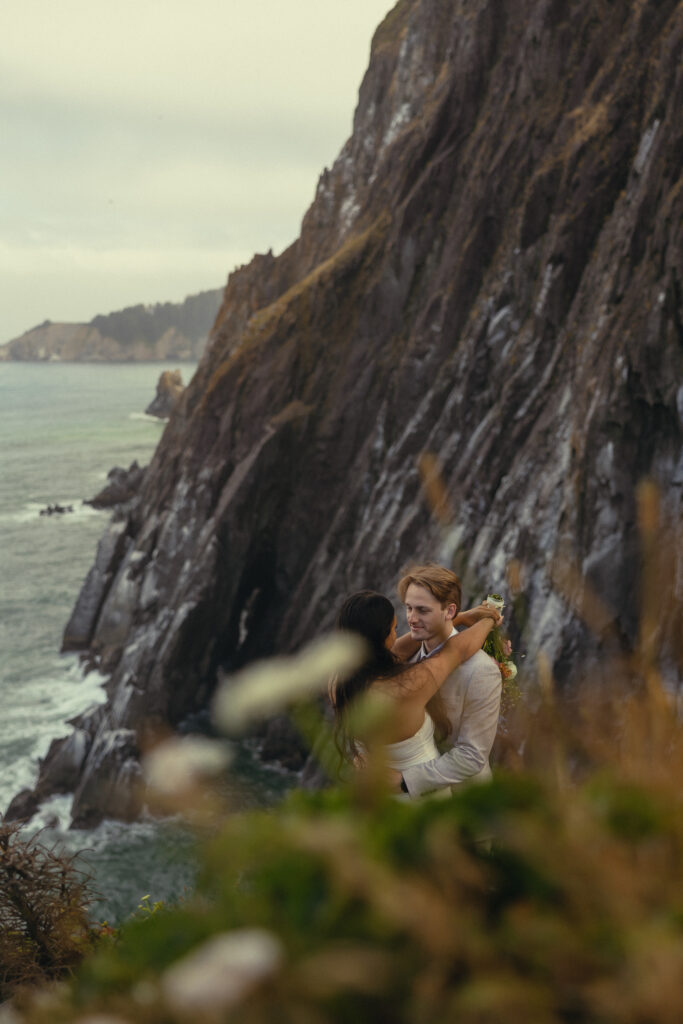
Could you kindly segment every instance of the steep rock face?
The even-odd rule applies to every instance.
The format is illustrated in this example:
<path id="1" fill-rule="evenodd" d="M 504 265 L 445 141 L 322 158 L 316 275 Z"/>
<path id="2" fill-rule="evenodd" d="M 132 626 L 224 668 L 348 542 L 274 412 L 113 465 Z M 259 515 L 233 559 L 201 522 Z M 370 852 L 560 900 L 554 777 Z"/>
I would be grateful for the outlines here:
<path id="1" fill-rule="evenodd" d="M 543 647 L 561 679 L 602 639 L 590 635 L 553 587 L 552 567 L 565 557 L 579 570 L 570 588 L 578 598 L 587 581 L 616 612 L 617 642 L 626 643 L 637 627 L 637 540 L 634 486 L 645 473 L 659 480 L 667 513 L 680 516 L 683 316 L 683 192 L 680 175 L 683 153 L 683 2 L 651 0 L 635 5 L 549 0 L 401 0 L 377 31 L 350 138 L 333 167 L 323 173 L 297 242 L 279 257 L 259 256 L 230 277 L 211 343 L 168 425 L 144 480 L 140 502 L 98 555 L 98 593 L 86 643 L 111 676 L 109 701 L 82 770 L 81 791 L 96 784 L 107 736 L 127 738 L 123 774 L 131 777 L 131 729 L 142 746 L 148 730 L 206 706 L 219 666 L 230 667 L 275 650 L 291 649 L 330 625 L 342 595 L 362 585 L 392 592 L 399 569 L 413 557 L 447 557 L 463 575 L 471 598 L 487 587 L 503 588 L 509 558 L 521 562 L 528 617 L 524 638 L 530 656 Z M 453 513 L 446 533 L 423 497 L 416 460 L 422 451 L 436 454 Z"/>

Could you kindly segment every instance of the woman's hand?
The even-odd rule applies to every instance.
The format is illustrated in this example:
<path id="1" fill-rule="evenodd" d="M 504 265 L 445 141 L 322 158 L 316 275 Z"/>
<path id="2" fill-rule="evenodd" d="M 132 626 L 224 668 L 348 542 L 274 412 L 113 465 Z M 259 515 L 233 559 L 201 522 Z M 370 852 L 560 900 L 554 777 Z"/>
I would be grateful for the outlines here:
<path id="1" fill-rule="evenodd" d="M 489 617 L 493 622 L 494 627 L 497 627 L 501 625 L 503 621 L 503 617 L 495 607 L 484 605 L 483 608 L 485 612 L 484 617 Z"/>
<path id="2" fill-rule="evenodd" d="M 495 607 L 485 604 L 481 604 L 476 610 L 478 614 L 478 621 L 489 620 L 492 622 L 492 628 L 500 626 L 503 621 L 503 617 Z"/>
<path id="3" fill-rule="evenodd" d="M 501 624 L 502 619 L 497 610 L 490 605 L 483 603 L 464 612 L 459 613 L 454 620 L 454 625 L 468 628 L 485 618 L 493 618 L 495 627 Z"/>

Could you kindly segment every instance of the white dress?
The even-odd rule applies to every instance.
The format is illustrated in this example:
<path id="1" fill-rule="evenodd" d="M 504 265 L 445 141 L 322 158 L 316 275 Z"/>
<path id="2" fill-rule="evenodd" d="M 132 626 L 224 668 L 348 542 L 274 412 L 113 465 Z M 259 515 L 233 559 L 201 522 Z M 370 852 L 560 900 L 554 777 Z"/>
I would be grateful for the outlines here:
<path id="1" fill-rule="evenodd" d="M 437 759 L 440 755 L 434 739 L 434 722 L 426 710 L 423 724 L 417 732 L 405 740 L 386 745 L 386 754 L 388 766 L 402 773 L 405 769 Z M 426 795 L 433 798 L 447 798 L 452 794 L 449 786 L 432 792 Z M 411 800 L 409 793 L 396 794 L 396 799 Z"/>
<path id="2" fill-rule="evenodd" d="M 440 757 L 434 738 L 434 722 L 426 711 L 423 723 L 417 732 L 407 739 L 386 746 L 386 754 L 389 767 L 401 772 L 405 769 Z"/>

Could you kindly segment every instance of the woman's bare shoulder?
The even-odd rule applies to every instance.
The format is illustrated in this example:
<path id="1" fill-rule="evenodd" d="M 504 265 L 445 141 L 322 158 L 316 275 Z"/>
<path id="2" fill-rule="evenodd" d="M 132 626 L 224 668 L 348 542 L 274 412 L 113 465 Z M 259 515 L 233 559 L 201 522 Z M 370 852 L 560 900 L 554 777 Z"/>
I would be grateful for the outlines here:
<path id="1" fill-rule="evenodd" d="M 418 664 L 406 665 L 401 672 L 391 678 L 378 680 L 373 685 L 373 689 L 382 687 L 381 691 L 397 699 L 405 699 L 413 695 L 419 694 L 424 688 L 432 683 L 433 674 L 426 661 Z"/>

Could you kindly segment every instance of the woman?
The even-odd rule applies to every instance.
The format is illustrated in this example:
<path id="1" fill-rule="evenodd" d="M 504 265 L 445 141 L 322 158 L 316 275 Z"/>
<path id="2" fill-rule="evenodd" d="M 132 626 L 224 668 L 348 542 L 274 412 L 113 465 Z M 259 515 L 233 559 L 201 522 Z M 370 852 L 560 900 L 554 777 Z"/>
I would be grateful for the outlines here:
<path id="1" fill-rule="evenodd" d="M 340 754 L 353 760 L 365 757 L 368 737 L 356 735 L 349 721 L 358 698 L 371 691 L 386 698 L 391 710 L 382 743 L 388 766 L 398 771 L 440 756 L 434 739 L 435 721 L 444 735 L 448 732 L 448 722 L 444 712 L 434 700 L 440 687 L 454 670 L 481 648 L 491 628 L 502 620 L 495 608 L 483 610 L 485 617 L 466 630 L 450 638 L 436 654 L 417 664 L 406 664 L 404 660 L 414 654 L 418 647 L 408 634 L 396 640 L 396 618 L 392 603 L 380 593 L 366 590 L 356 593 L 346 600 L 338 615 L 337 624 L 340 629 L 360 634 L 368 642 L 370 653 L 367 662 L 348 679 L 336 683 L 331 694 L 335 715 L 335 734 Z"/>

